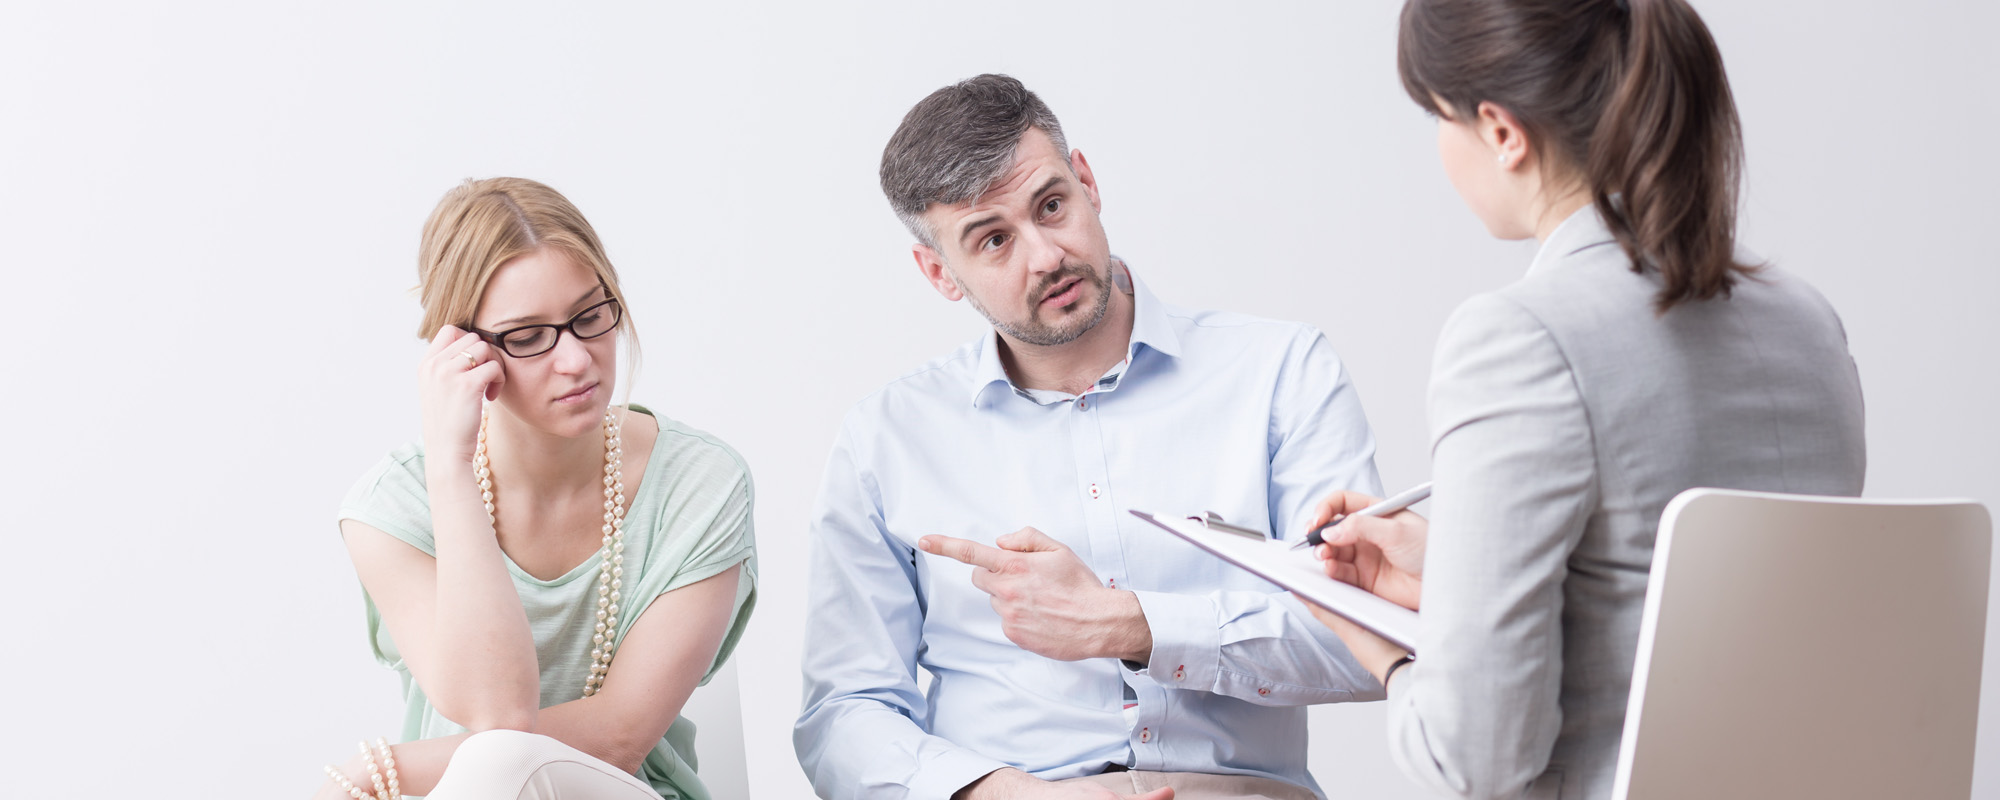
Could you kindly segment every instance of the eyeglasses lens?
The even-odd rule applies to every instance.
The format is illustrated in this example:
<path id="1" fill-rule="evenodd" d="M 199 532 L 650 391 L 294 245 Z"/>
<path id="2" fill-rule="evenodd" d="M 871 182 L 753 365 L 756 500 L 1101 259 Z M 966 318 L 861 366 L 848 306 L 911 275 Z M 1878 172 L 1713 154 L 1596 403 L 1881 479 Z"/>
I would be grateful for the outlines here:
<path id="1" fill-rule="evenodd" d="M 571 330 L 579 338 L 589 339 L 605 334 L 614 328 L 620 320 L 619 305 L 615 302 L 610 302 L 588 309 L 573 320 Z"/>
<path id="2" fill-rule="evenodd" d="M 542 353 L 553 346 L 557 333 L 553 327 L 537 326 L 510 331 L 502 337 L 502 346 L 511 356 L 522 357 Z"/>

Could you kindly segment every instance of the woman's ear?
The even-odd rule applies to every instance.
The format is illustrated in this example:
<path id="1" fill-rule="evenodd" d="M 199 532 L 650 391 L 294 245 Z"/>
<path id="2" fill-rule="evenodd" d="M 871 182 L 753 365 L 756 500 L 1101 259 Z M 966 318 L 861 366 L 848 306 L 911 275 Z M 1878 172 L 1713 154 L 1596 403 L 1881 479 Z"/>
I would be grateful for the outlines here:
<path id="1" fill-rule="evenodd" d="M 1509 110 L 1490 102 L 1480 102 L 1476 111 L 1475 128 L 1481 140 L 1494 152 L 1497 162 L 1502 169 L 1510 171 L 1518 168 L 1532 159 L 1533 153 L 1527 130 Z"/>

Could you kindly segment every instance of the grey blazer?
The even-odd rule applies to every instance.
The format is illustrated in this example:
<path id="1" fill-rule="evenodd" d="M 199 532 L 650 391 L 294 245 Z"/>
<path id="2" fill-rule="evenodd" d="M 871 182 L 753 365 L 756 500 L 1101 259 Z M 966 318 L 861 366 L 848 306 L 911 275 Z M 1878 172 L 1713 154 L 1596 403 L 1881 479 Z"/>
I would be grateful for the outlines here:
<path id="1" fill-rule="evenodd" d="M 1391 750 L 1405 773 L 1440 791 L 1464 797 L 1607 798 L 1611 792 L 1656 531 L 1665 504 L 1684 489 L 1701 486 L 1828 495 L 1857 495 L 1864 479 L 1863 407 L 1858 378 L 1839 320 L 1823 297 L 1797 277 L 1771 267 L 1740 281 L 1729 298 L 1684 304 L 1659 317 L 1652 308 L 1658 274 L 1637 275 L 1594 211 L 1587 206 L 1550 235 L 1524 280 L 1499 291 L 1471 298 L 1452 315 L 1440 337 L 1430 389 L 1434 481 L 1417 662 L 1398 672 L 1388 697 Z"/>

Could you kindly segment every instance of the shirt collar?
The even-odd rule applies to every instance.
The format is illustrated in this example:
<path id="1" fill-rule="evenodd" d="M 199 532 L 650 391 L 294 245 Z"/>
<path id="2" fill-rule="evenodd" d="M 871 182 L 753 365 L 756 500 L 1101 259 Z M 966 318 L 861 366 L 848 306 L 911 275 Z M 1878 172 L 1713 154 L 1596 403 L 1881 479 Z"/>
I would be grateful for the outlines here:
<path id="1" fill-rule="evenodd" d="M 1165 308 L 1123 260 L 1113 255 L 1113 268 L 1124 267 L 1132 282 L 1134 307 L 1134 321 L 1125 361 L 1108 371 L 1105 378 L 1114 380 L 1135 361 L 1141 345 L 1170 357 L 1179 357 L 1181 344 L 1169 321 Z M 973 370 L 970 388 L 970 401 L 976 405 L 981 395 L 996 382 L 1012 387 L 999 354 L 1000 335 L 996 329 L 989 329 L 984 337 L 977 364 Z M 1101 380 L 1099 386 L 1107 386 Z"/>
<path id="2" fill-rule="evenodd" d="M 1597 212 L 1594 204 L 1586 204 L 1563 221 L 1540 246 L 1528 270 L 1529 275 L 1550 269 L 1570 256 L 1590 248 L 1615 243 L 1615 238 Z"/>

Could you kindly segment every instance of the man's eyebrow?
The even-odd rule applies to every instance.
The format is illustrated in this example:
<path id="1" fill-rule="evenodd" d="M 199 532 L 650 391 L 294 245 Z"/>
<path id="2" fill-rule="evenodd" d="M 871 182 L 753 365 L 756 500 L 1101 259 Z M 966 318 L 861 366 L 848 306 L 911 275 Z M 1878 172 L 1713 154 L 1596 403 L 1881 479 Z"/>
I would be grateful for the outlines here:
<path id="1" fill-rule="evenodd" d="M 965 240 L 979 229 L 1000 221 L 1000 217 L 996 215 L 988 215 L 968 223 L 962 230 L 959 239 L 961 246 L 965 245 Z"/>
<path id="2" fill-rule="evenodd" d="M 969 223 L 962 229 L 960 237 L 961 246 L 965 239 L 980 228 L 994 223 L 1000 220 L 999 215 L 990 215 L 975 220 Z M 1066 179 L 1063 175 L 1058 174 L 1050 177 L 1044 184 L 1030 196 L 1038 200 Z"/>
<path id="3" fill-rule="evenodd" d="M 1065 176 L 1061 174 L 1057 174 L 1050 177 L 1032 196 L 1037 199 L 1039 199 L 1065 180 Z"/>
<path id="4" fill-rule="evenodd" d="M 538 315 L 530 314 L 501 321 L 492 325 L 497 330 L 513 324 L 537 319 Z M 597 286 L 587 291 L 571 304 L 572 308 L 582 304 L 603 290 L 603 286 Z"/>

